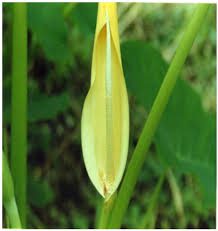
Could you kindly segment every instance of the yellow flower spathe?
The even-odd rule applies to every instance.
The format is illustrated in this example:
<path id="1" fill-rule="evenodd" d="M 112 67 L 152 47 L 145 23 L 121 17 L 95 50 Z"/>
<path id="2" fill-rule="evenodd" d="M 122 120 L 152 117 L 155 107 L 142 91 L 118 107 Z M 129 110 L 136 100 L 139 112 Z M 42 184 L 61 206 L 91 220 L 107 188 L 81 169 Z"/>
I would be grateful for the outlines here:
<path id="1" fill-rule="evenodd" d="M 98 191 L 103 197 L 108 198 L 115 192 L 122 178 L 126 162 L 128 149 L 129 135 L 129 112 L 128 99 L 123 72 L 120 51 L 117 17 L 116 3 L 99 3 L 96 29 L 92 62 L 91 85 L 83 107 L 81 126 L 82 138 L 82 146 L 84 162 L 89 176 L 92 182 Z"/>

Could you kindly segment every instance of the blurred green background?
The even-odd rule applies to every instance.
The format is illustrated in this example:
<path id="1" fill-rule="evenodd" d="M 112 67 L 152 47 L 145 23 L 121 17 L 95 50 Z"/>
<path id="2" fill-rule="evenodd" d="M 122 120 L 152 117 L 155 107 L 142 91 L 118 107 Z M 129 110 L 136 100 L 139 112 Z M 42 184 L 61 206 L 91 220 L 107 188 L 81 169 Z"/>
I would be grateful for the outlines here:
<path id="1" fill-rule="evenodd" d="M 97 3 L 28 3 L 28 187 L 28 228 L 90 228 L 94 226 L 96 209 L 99 205 L 101 199 L 88 178 L 82 158 L 80 134 L 81 111 L 85 97 L 88 91 L 90 81 L 91 59 L 96 19 Z M 181 73 L 180 78 L 149 152 L 123 223 L 123 228 L 136 228 L 145 213 L 152 194 L 162 170 L 166 166 L 170 168 L 163 184 L 155 213 L 155 228 L 215 228 L 215 200 L 216 178 L 215 129 L 216 99 L 216 5 L 211 5 L 208 15 L 192 48 L 191 52 Z M 128 90 L 130 106 L 130 136 L 129 159 L 134 148 L 155 96 L 180 39 L 188 20 L 192 15 L 196 4 L 168 4 L 118 3 L 119 27 L 123 64 Z M 11 61 L 12 37 L 12 3 L 3 3 L 3 125 L 9 148 L 10 146 Z"/>

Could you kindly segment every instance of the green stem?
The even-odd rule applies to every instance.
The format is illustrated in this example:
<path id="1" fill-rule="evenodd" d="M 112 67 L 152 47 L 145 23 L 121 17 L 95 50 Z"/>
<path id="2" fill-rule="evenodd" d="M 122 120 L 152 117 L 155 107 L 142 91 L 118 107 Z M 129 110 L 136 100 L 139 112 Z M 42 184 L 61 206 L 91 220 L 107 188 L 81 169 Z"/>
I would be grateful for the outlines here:
<path id="1" fill-rule="evenodd" d="M 179 228 L 185 228 L 186 224 L 185 214 L 184 211 L 182 195 L 178 184 L 176 179 L 171 169 L 169 169 L 167 173 L 167 178 L 169 182 L 170 187 L 172 194 L 173 199 L 175 208 L 179 218 Z"/>
<path id="2" fill-rule="evenodd" d="M 13 46 L 12 59 L 12 106 L 11 129 L 11 167 L 12 175 L 14 183 L 15 194 L 17 202 L 19 213 L 21 217 L 21 221 L 24 227 L 26 223 L 26 165 L 27 143 L 27 33 L 26 10 L 26 3 L 13 3 L 13 41 L 12 48 Z"/>
<path id="3" fill-rule="evenodd" d="M 115 199 L 117 194 L 115 192 L 107 201 L 103 201 L 101 211 L 99 218 L 98 227 L 98 229 L 106 229 L 108 222 L 114 202 Z"/>
<path id="4" fill-rule="evenodd" d="M 14 193 L 14 189 L 13 182 L 8 164 L 7 159 L 7 158 L 4 153 L 3 156 L 3 198 L 3 204 L 6 211 L 7 215 L 9 219 L 9 223 L 11 228 L 21 228 L 21 224 L 19 215 L 15 199 Z"/>
<path id="5" fill-rule="evenodd" d="M 22 228 L 21 226 L 21 222 L 20 220 L 18 211 L 17 206 L 15 199 L 14 197 L 10 202 L 5 205 L 5 209 L 7 213 L 9 220 L 10 228 L 14 228 L 18 229 L 17 228 L 21 229 Z"/>
<path id="6" fill-rule="evenodd" d="M 6 128 L 3 128 L 3 149 L 6 156 L 7 158 L 8 156 L 8 141 L 7 132 Z"/>
<path id="7" fill-rule="evenodd" d="M 5 218 L 6 229 L 7 227 L 9 229 L 10 228 L 9 217 L 6 213 Z"/>
<path id="8" fill-rule="evenodd" d="M 140 229 L 145 229 L 150 228 L 148 229 L 152 229 L 155 227 L 150 227 L 154 225 L 151 221 L 154 220 L 151 218 L 154 218 L 154 211 L 157 204 L 158 199 L 164 179 L 165 175 L 165 172 L 163 172 L 163 173 L 160 177 L 153 193 L 151 197 L 151 199 L 149 203 L 148 208 L 144 217 L 141 224 Z"/>
<path id="9" fill-rule="evenodd" d="M 167 72 L 163 82 L 156 98 L 142 132 L 129 164 L 125 175 L 113 209 L 111 217 L 108 228 L 120 228 L 122 220 L 129 203 L 132 194 L 141 168 L 142 168 L 147 152 L 164 110 L 168 102 L 169 98 L 176 83 L 177 78 L 180 71 L 191 48 L 194 40 L 204 21 L 209 5 L 210 4 L 198 4 L 197 9 L 190 22 L 182 38 L 179 46 Z"/>
<path id="10" fill-rule="evenodd" d="M 3 151 L 6 158 L 7 160 L 8 158 L 8 141 L 7 132 L 6 128 L 3 128 Z M 5 218 L 6 224 L 6 228 L 10 228 L 9 216 L 6 214 Z"/>

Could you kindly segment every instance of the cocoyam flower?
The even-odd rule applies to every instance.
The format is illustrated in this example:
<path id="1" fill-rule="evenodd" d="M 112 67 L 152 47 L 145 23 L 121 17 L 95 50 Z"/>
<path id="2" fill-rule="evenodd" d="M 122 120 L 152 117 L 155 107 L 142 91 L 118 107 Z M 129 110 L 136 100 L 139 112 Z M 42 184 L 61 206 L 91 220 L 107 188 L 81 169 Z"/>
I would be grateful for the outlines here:
<path id="1" fill-rule="evenodd" d="M 129 135 L 129 114 L 128 97 L 123 73 L 119 41 L 117 15 L 116 3 L 99 3 L 97 21 L 93 51 L 91 77 L 91 83 L 89 91 L 85 100 L 83 108 L 81 125 L 82 141 L 82 148 L 85 165 L 90 179 L 100 194 L 107 199 L 115 192 L 122 178 L 126 162 L 128 149 Z"/>

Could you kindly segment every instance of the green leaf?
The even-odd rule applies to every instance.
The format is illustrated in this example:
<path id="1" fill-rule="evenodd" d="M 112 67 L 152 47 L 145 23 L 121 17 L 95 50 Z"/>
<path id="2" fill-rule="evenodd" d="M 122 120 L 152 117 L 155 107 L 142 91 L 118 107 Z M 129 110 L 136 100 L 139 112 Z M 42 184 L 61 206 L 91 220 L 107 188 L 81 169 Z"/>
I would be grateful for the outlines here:
<path id="1" fill-rule="evenodd" d="M 55 197 L 54 193 L 47 181 L 38 179 L 36 177 L 30 176 L 29 175 L 28 181 L 28 185 L 27 189 L 28 193 L 27 192 L 29 202 L 34 206 L 41 208 L 47 206 L 48 204 L 53 202 Z"/>
<path id="2" fill-rule="evenodd" d="M 46 56 L 49 60 L 54 62 L 57 64 L 62 63 L 60 64 L 65 64 L 70 60 L 72 55 L 68 46 L 67 30 L 67 26 L 64 20 L 63 13 L 63 5 L 60 3 L 28 3 L 28 25 L 30 29 L 35 37 L 37 42 L 39 43 L 43 50 Z"/>
<path id="3" fill-rule="evenodd" d="M 215 157 L 215 139 L 216 135 L 215 124 L 215 117 L 203 111 L 200 98 L 184 81 L 178 81 L 178 83 L 173 94 L 166 111 L 163 116 L 157 134 L 155 141 L 159 155 L 165 163 L 175 166 L 174 168 L 182 172 L 189 172 L 196 176 L 202 189 L 203 189 L 205 206 L 213 207 L 215 204 L 215 194 L 216 190 L 215 185 L 216 174 L 215 169 L 216 158 Z"/>
<path id="4" fill-rule="evenodd" d="M 87 216 L 79 211 L 80 210 L 75 210 L 75 208 L 73 212 L 72 210 L 72 223 L 74 224 L 74 228 L 79 229 L 85 229 L 89 226 Z"/>
<path id="5" fill-rule="evenodd" d="M 65 111 L 70 105 L 70 98 L 68 94 L 69 93 L 64 92 L 59 95 L 56 95 L 50 96 L 42 94 L 43 95 L 38 95 L 30 100 L 28 115 L 28 119 L 30 122 L 34 122 L 43 120 L 47 120 L 51 119 L 55 117 L 60 113 Z"/>
<path id="6" fill-rule="evenodd" d="M 93 36 L 95 32 L 96 21 L 97 15 L 97 4 L 95 3 L 77 3 L 77 4 L 74 9 L 72 15 L 72 22 L 77 24 L 80 30 L 84 35 L 88 35 Z"/>
<path id="7" fill-rule="evenodd" d="M 76 3 L 75 7 L 73 8 L 72 12 L 68 17 L 70 23 L 71 21 L 72 29 L 72 33 L 71 40 L 72 38 L 72 43 L 77 45 L 72 47 L 73 51 L 73 52 L 76 56 L 80 57 L 81 61 L 85 63 L 90 63 L 92 54 L 93 45 L 95 29 L 96 24 L 97 12 L 97 3 Z"/>
<path id="8" fill-rule="evenodd" d="M 28 121 L 30 122 L 34 122 L 48 120 L 55 118 L 58 114 L 62 113 L 67 110 L 70 106 L 70 97 L 68 93 L 67 92 L 63 92 L 62 94 L 49 96 L 44 94 L 38 93 L 37 95 L 30 97 L 28 107 Z M 10 108 L 11 110 L 10 104 L 7 104 L 4 108 L 4 123 L 10 123 L 11 112 Z"/>
<path id="9" fill-rule="evenodd" d="M 144 105 L 148 109 L 150 109 L 155 98 L 157 94 L 163 78 L 167 69 L 167 65 L 161 57 L 159 52 L 152 47 L 152 46 L 141 41 L 132 41 L 130 42 L 126 42 L 122 44 L 121 49 L 122 58 L 123 62 L 123 67 L 127 84 L 127 87 L 133 94 L 137 99 L 140 104 Z"/>
<path id="10" fill-rule="evenodd" d="M 154 138 L 158 153 L 163 165 L 172 167 L 177 171 L 184 173 L 190 173 L 197 177 L 199 184 L 201 190 L 202 188 L 204 206 L 215 207 L 215 185 L 216 178 L 215 172 L 216 166 L 215 137 L 215 117 L 203 110 L 201 100 L 198 94 L 183 80 L 179 79 L 174 90 L 167 107 L 164 113 L 158 130 Z M 163 79 L 165 73 L 167 69 L 167 65 L 158 51 L 151 46 L 143 42 L 135 41 L 123 43 L 122 47 L 123 63 L 127 85 L 128 88 L 140 103 L 144 105 L 147 110 L 150 109 Z"/>

